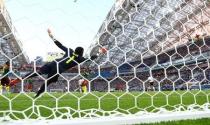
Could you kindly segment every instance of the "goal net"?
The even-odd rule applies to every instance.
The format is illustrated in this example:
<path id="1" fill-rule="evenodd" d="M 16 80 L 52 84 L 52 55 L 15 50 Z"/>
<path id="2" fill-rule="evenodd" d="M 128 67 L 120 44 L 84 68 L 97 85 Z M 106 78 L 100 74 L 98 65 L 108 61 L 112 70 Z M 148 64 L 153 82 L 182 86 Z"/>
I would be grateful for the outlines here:
<path id="1" fill-rule="evenodd" d="M 64 90 L 62 89 L 50 89 L 50 92 L 54 92 L 54 93 L 58 92 L 63 93 Z"/>
<path id="2" fill-rule="evenodd" d="M 0 0 L 0 63 L 1 67 L 0 108 L 0 123 L 15 124 L 67 124 L 130 124 L 155 122 L 169 120 L 190 119 L 201 118 L 210 116 L 210 26 L 210 0 L 116 0 L 110 9 L 107 3 L 108 11 L 106 10 L 105 20 L 101 21 L 94 38 L 86 53 L 87 58 L 97 54 L 97 59 L 89 59 L 81 63 L 75 62 L 77 65 L 69 69 L 64 72 L 60 73 L 59 65 L 63 61 L 55 61 L 57 65 L 57 72 L 58 80 L 48 86 L 47 83 L 51 79 L 39 72 L 47 62 L 43 61 L 42 57 L 37 58 L 29 64 L 29 60 L 21 42 L 26 41 L 44 41 L 46 38 L 36 38 L 39 30 L 27 31 L 33 35 L 20 41 L 17 36 L 17 30 L 21 33 L 21 28 L 15 30 L 11 17 L 15 23 L 22 20 L 18 17 L 14 18 L 15 11 L 22 13 L 13 8 L 27 8 L 22 12 L 29 11 L 25 16 L 33 12 L 38 15 L 33 18 L 25 19 L 20 23 L 23 28 L 34 29 L 29 26 L 40 27 L 46 27 L 46 25 L 53 25 L 61 37 L 72 37 L 65 30 L 73 33 L 80 29 L 88 29 L 89 33 L 77 35 L 77 40 L 93 31 L 90 29 L 95 27 L 94 23 L 85 28 L 81 26 L 84 20 L 88 20 L 89 16 L 81 14 L 79 10 L 71 11 L 69 8 L 65 9 L 67 3 L 74 9 L 80 6 L 83 11 L 92 12 L 89 6 L 96 7 L 100 12 L 100 7 L 97 2 L 91 1 L 87 4 L 83 1 L 59 2 L 51 1 L 47 4 L 37 0 L 36 2 L 26 3 L 19 1 L 6 1 L 6 6 L 2 0 Z M 72 22 L 72 26 L 65 17 L 75 15 L 79 16 L 81 24 Z M 20 79 L 19 83 L 13 86 L 8 89 L 9 84 L 3 80 L 7 78 L 11 80 Z M 36 98 L 34 97 L 34 93 L 27 93 L 39 91 L 42 84 L 45 84 L 45 89 L 43 94 Z M 27 77 L 23 79 L 23 75 L 32 72 L 38 76 L 31 78 Z M 8 60 L 10 65 L 6 73 L 7 66 L 5 65 Z M 37 49 L 41 51 L 42 47 L 38 47 L 30 50 Z M 9 91 L 9 93 L 2 93 L 2 87 L 4 91 Z M 53 53 L 53 61 L 57 54 Z M 38 22 L 37 17 L 44 22 Z M 64 54 L 58 53 L 60 58 Z M 11 14 L 10 16 L 6 8 L 7 7 Z M 94 20 L 99 19 L 95 16 L 93 16 Z M 59 26 L 54 22 L 60 22 Z M 72 61 L 75 58 L 69 57 Z M 41 12 L 37 7 L 40 7 Z"/>

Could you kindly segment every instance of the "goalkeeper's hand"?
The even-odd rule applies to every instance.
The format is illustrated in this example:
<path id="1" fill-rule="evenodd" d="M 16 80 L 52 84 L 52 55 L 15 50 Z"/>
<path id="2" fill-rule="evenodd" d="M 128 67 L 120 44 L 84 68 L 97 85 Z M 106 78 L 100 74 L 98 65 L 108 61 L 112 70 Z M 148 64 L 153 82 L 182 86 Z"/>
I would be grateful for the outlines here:
<path id="1" fill-rule="evenodd" d="M 93 60 L 97 58 L 98 57 L 98 53 L 97 55 L 92 55 L 90 59 Z"/>
<path id="2" fill-rule="evenodd" d="M 47 31 L 50 38 L 54 39 L 54 35 L 53 37 L 51 30 L 50 31 L 49 27 Z"/>

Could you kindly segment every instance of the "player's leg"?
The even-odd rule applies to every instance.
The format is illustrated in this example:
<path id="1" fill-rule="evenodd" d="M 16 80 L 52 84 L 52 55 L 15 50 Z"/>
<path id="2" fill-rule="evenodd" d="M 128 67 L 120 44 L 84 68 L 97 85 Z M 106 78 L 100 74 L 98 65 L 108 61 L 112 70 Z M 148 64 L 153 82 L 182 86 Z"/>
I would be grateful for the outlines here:
<path id="1" fill-rule="evenodd" d="M 9 80 L 7 76 L 3 77 L 1 80 L 2 90 L 3 92 L 3 89 L 7 90 L 7 88 L 6 87 L 9 82 Z"/>
<path id="2" fill-rule="evenodd" d="M 9 87 L 10 83 L 10 79 L 7 75 L 6 80 L 6 84 L 5 88 L 6 86 L 6 91 L 9 92 L 10 92 L 10 85 Z"/>
<path id="3" fill-rule="evenodd" d="M 47 82 L 47 86 L 48 86 L 52 83 L 57 81 L 59 76 L 59 75 L 52 76 L 54 75 L 49 74 L 48 77 L 49 78 L 51 79 L 48 79 Z M 43 84 L 40 88 L 35 97 L 36 98 L 42 93 L 45 91 L 45 84 Z M 52 78 L 49 77 L 54 76 Z M 54 74 L 55 74 L 55 73 L 54 72 Z"/>
<path id="4" fill-rule="evenodd" d="M 3 87 L 1 83 L 0 84 L 0 95 L 2 93 L 3 89 Z M 0 80 L 0 82 L 1 82 L 1 81 Z"/>
<path id="5" fill-rule="evenodd" d="M 6 92 L 9 92 L 10 90 L 10 85 L 9 87 L 10 82 L 10 78 L 7 76 L 5 76 L 4 79 L 4 84 Z"/>
<path id="6" fill-rule="evenodd" d="M 87 86 L 82 86 L 82 91 L 84 94 L 87 93 Z"/>
<path id="7" fill-rule="evenodd" d="M 47 78 L 51 78 L 47 80 L 47 86 L 51 84 L 52 83 L 57 81 L 59 76 L 54 74 L 58 73 L 57 72 L 57 67 L 56 69 L 57 64 L 52 62 L 52 63 L 47 64 L 40 69 L 40 71 L 44 73 L 44 74 L 48 74 Z M 39 96 L 39 95 L 45 91 L 45 84 L 43 84 L 40 88 L 35 97 L 35 98 Z"/>
<path id="8" fill-rule="evenodd" d="M 5 86 L 6 92 L 10 92 L 10 86 L 8 85 L 9 86 Z"/>
<path id="9" fill-rule="evenodd" d="M 32 83 L 29 83 L 27 86 L 28 93 L 29 92 L 33 91 L 32 90 Z"/>

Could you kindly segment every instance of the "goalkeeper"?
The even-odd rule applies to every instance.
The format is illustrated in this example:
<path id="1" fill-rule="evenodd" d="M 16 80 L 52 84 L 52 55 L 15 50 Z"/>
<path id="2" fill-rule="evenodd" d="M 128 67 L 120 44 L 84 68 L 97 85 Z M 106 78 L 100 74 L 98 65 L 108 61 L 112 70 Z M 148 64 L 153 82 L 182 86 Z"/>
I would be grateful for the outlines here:
<path id="1" fill-rule="evenodd" d="M 75 66 L 81 63 L 88 59 L 86 58 L 84 58 L 83 55 L 84 49 L 81 47 L 77 47 L 75 50 L 75 51 L 70 48 L 68 48 L 64 46 L 57 40 L 54 37 L 51 33 L 51 32 L 48 28 L 48 34 L 50 37 L 59 48 L 65 52 L 64 56 L 60 58 L 55 60 L 56 61 L 49 62 L 42 66 L 37 72 L 39 74 L 46 74 L 48 79 L 47 80 L 47 86 L 48 86 L 52 83 L 57 81 L 59 76 L 57 73 L 61 74 L 62 73 Z M 43 84 L 40 88 L 35 97 L 35 98 L 39 96 L 39 95 L 45 91 L 45 84 Z M 24 76 L 23 79 L 27 77 L 27 78 L 31 78 L 32 77 L 37 76 L 37 74 L 32 72 Z M 19 80 L 21 79 L 17 79 L 13 81 L 12 80 L 11 85 L 14 85 L 21 81 Z M 93 55 L 92 57 L 91 55 L 91 60 L 97 59 L 98 55 Z M 59 62 L 58 64 L 57 66 L 57 62 Z"/>

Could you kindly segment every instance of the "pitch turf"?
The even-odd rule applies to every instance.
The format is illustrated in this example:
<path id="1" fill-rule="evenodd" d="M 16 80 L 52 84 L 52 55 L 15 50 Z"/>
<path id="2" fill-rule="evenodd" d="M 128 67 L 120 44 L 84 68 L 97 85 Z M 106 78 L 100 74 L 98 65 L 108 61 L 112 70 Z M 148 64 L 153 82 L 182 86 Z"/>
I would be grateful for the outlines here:
<path id="1" fill-rule="evenodd" d="M 183 120 L 177 121 L 163 122 L 151 124 L 137 124 L 140 125 L 210 125 L 210 119 L 204 118 L 204 119 L 190 120 Z"/>
<path id="2" fill-rule="evenodd" d="M 106 93 L 100 92 L 93 92 L 90 94 L 85 95 L 78 93 L 57 93 L 45 94 L 39 98 L 33 99 L 33 93 L 27 94 L 8 94 L 0 95 L 0 117 L 7 115 L 14 119 L 22 119 L 26 116 L 30 118 L 37 118 L 39 115 L 48 119 L 54 118 L 59 116 L 63 118 L 70 117 L 67 115 L 71 114 L 70 118 L 71 117 L 75 117 L 84 116 L 87 112 L 91 111 L 88 109 L 100 109 L 105 110 L 103 111 L 97 110 L 93 110 L 96 114 L 101 115 L 105 111 L 108 111 L 104 114 L 107 115 L 113 111 L 118 111 L 125 114 L 132 113 L 137 113 L 135 112 L 146 110 L 150 112 L 157 112 L 159 107 L 162 107 L 167 109 L 172 110 L 181 105 L 185 108 L 191 104 L 197 104 L 201 105 L 205 103 L 209 102 L 210 96 L 210 90 L 206 91 L 187 91 L 165 92 L 167 91 L 161 92 L 133 92 L 129 93 L 119 92 Z M 58 110 L 52 110 L 53 108 Z M 10 111 L 16 111 L 11 113 Z"/>

